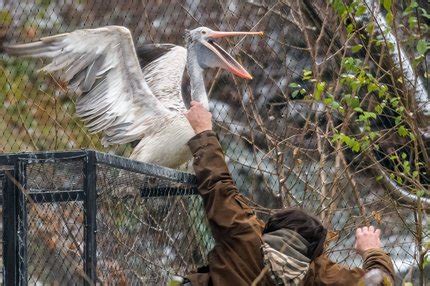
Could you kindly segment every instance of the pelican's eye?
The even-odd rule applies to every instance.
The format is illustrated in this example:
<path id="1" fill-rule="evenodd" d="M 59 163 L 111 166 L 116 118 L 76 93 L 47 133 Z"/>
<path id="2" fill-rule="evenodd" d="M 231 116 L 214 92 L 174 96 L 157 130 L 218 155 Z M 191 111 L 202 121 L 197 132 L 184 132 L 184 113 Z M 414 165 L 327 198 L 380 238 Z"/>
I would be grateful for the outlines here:
<path id="1" fill-rule="evenodd" d="M 201 31 L 202 34 L 206 34 L 207 32 L 204 30 Z"/>

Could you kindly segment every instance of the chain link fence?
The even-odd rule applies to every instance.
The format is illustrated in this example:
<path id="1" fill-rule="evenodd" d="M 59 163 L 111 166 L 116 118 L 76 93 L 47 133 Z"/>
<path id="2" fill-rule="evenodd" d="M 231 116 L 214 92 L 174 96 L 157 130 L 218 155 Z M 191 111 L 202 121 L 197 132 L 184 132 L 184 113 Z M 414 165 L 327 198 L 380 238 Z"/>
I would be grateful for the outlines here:
<path id="1" fill-rule="evenodd" d="M 257 208 L 277 209 L 286 206 L 301 206 L 318 215 L 330 229 L 328 251 L 334 260 L 358 267 L 362 262 L 353 254 L 354 234 L 357 226 L 372 223 L 382 229 L 384 246 L 393 258 L 399 280 L 405 277 L 417 277 L 420 250 L 429 239 L 426 216 L 419 220 L 416 209 L 391 192 L 372 171 L 362 154 L 343 147 L 339 149 L 330 140 L 329 126 L 341 124 L 342 115 L 296 92 L 297 82 L 303 90 L 312 90 L 312 83 L 303 80 L 303 70 L 312 69 L 314 57 L 307 47 L 306 29 L 312 32 L 326 31 L 317 40 L 322 49 L 347 45 L 344 35 L 337 35 L 336 17 L 318 16 L 310 3 L 303 11 L 303 18 L 297 19 L 297 4 L 293 1 L 241 1 L 237 0 L 215 1 L 114 1 L 0 1 L 0 43 L 23 43 L 37 40 L 42 37 L 84 28 L 93 28 L 109 25 L 121 25 L 130 29 L 137 47 L 147 43 L 169 43 L 184 45 L 184 30 L 204 25 L 217 30 L 264 30 L 264 38 L 248 38 L 220 43 L 251 72 L 254 79 L 246 82 L 235 78 L 223 71 L 205 70 L 206 84 L 216 129 L 226 154 L 230 170 L 240 190 L 252 200 Z M 132 283 L 155 284 L 163 280 L 170 269 L 183 273 L 205 263 L 205 254 L 211 243 L 210 235 L 201 219 L 202 215 L 199 199 L 185 192 L 180 196 L 169 196 L 168 190 L 176 188 L 167 180 L 101 165 L 97 169 L 97 213 L 98 277 L 102 283 Z M 100 143 L 102 134 L 90 134 L 75 114 L 76 97 L 61 82 L 47 74 L 36 73 L 47 61 L 13 57 L 0 53 L 0 151 L 4 153 L 23 151 L 67 150 L 89 148 L 128 157 L 134 147 L 130 144 L 105 148 Z M 82 281 L 83 262 L 82 258 L 83 220 L 83 202 L 71 197 L 68 202 L 39 204 L 36 198 L 37 212 L 29 208 L 28 219 L 30 230 L 27 237 L 29 266 L 27 274 L 31 282 Z M 69 161 L 60 163 L 28 164 L 28 189 L 58 189 L 62 185 L 69 193 L 82 187 L 82 163 Z M 339 60 L 333 55 L 319 58 L 323 66 L 322 77 L 328 82 L 335 82 Z M 407 144 L 390 137 L 383 140 L 380 150 L 401 148 Z M 166 190 L 167 197 L 142 195 L 142 189 Z M 391 128 L 385 117 L 375 123 L 380 130 Z M 43 224 L 44 219 L 60 236 L 53 239 Z M 58 264 L 65 256 L 70 257 L 64 265 Z"/>

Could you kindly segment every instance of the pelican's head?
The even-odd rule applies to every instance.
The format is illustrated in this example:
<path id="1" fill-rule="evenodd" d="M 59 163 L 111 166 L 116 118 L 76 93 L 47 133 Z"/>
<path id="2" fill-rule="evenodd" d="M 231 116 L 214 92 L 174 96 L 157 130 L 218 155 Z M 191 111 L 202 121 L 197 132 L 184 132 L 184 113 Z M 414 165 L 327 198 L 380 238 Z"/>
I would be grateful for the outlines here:
<path id="1" fill-rule="evenodd" d="M 263 32 L 231 32 L 215 31 L 206 27 L 200 27 L 195 29 L 186 31 L 186 37 L 188 52 L 195 55 L 201 68 L 223 68 L 242 78 L 248 79 L 252 79 L 252 76 L 245 70 L 243 66 L 236 61 L 232 56 L 217 44 L 213 41 L 219 38 L 234 36 L 249 35 L 263 35 Z"/>

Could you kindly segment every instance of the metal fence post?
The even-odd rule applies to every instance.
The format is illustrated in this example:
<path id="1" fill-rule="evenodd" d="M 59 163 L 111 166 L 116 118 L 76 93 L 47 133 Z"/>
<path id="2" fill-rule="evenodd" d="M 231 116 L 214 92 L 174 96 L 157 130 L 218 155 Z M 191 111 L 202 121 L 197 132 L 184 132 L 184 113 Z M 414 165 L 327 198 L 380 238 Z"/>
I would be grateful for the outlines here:
<path id="1" fill-rule="evenodd" d="M 16 229 L 17 223 L 17 217 L 16 215 L 17 205 L 15 185 L 9 176 L 15 177 L 15 173 L 14 170 L 6 170 L 5 172 L 3 190 L 3 252 L 4 274 L 4 285 L 17 285 L 17 240 L 17 233 Z"/>
<path id="2" fill-rule="evenodd" d="M 18 281 L 19 285 L 23 286 L 28 284 L 28 268 L 27 245 L 28 226 L 27 215 L 27 206 L 26 197 L 22 190 L 17 185 L 15 189 L 16 190 L 17 204 L 16 203 L 17 209 L 17 255 L 18 263 L 17 274 L 19 279 Z M 26 162 L 21 161 L 18 159 L 15 165 L 15 170 L 18 170 L 17 175 L 20 186 L 23 190 L 27 190 L 26 166 Z"/>
<path id="3" fill-rule="evenodd" d="M 96 218 L 97 208 L 96 200 L 97 196 L 96 189 L 96 160 L 94 151 L 88 151 L 83 170 L 84 174 L 84 190 L 85 194 L 84 205 L 84 222 L 85 220 L 84 237 L 85 241 L 84 248 L 84 270 L 88 278 L 95 284 L 97 280 L 96 265 L 97 267 L 96 252 L 96 233 L 97 229 L 96 224 Z M 90 285 L 90 281 L 86 281 L 85 284 Z"/>

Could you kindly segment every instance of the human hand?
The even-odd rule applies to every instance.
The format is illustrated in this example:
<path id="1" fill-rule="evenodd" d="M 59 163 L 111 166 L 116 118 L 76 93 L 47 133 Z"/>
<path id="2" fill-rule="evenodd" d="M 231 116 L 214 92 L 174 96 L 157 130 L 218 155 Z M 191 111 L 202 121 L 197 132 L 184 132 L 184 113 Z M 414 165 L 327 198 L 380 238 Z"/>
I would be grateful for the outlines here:
<path id="1" fill-rule="evenodd" d="M 200 102 L 195 101 L 191 101 L 191 105 L 190 109 L 186 112 L 184 114 L 187 119 L 194 130 L 196 134 L 198 134 L 204 131 L 211 130 L 212 130 L 212 114 L 205 108 L 203 106 Z"/>
<path id="2" fill-rule="evenodd" d="M 368 227 L 357 228 L 356 233 L 356 239 L 355 248 L 358 254 L 363 255 L 366 250 L 377 248 L 381 248 L 380 235 L 381 232 L 380 229 L 376 229 L 372 226 Z"/>

